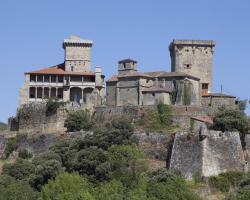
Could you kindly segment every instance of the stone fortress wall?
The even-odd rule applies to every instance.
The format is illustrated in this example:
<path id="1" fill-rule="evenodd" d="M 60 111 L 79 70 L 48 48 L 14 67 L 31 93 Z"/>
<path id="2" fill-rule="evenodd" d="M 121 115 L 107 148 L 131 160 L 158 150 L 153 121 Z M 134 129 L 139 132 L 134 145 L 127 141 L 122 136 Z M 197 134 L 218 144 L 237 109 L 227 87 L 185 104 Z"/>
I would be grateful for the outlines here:
<path id="1" fill-rule="evenodd" d="M 198 175 L 202 177 L 206 177 L 219 174 L 228 171 L 244 171 L 245 167 L 245 162 L 241 143 L 239 133 L 235 132 L 227 132 L 223 133 L 219 131 L 212 131 L 208 131 L 206 136 L 202 138 L 198 133 L 194 135 L 189 137 L 184 133 L 176 133 L 172 152 L 171 159 L 169 168 L 172 170 L 177 170 L 182 172 L 186 178 L 190 179 L 194 176 Z"/>

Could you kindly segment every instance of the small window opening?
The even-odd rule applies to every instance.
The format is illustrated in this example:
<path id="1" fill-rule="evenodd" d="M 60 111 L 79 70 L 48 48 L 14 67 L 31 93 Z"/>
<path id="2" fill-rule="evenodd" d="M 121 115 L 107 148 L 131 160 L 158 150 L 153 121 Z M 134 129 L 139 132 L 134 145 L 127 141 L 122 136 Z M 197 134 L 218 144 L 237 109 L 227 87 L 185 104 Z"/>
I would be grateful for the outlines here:
<path id="1" fill-rule="evenodd" d="M 71 66 L 71 70 L 73 73 L 74 69 L 74 66 Z"/>
<path id="2" fill-rule="evenodd" d="M 152 96 L 155 96 L 155 93 L 152 93 Z"/>

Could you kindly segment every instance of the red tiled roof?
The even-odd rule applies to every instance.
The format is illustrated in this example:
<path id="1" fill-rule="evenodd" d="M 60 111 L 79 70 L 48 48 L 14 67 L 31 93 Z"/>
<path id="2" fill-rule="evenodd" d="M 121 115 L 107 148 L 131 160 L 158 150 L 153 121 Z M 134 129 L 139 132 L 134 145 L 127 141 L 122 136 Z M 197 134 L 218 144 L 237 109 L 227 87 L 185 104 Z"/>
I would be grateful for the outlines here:
<path id="1" fill-rule="evenodd" d="M 144 73 L 140 73 L 140 72 L 135 71 L 124 75 L 120 75 L 116 76 L 119 78 L 134 77 L 146 77 L 150 78 L 150 76 Z"/>
<path id="2" fill-rule="evenodd" d="M 208 94 L 203 94 L 202 97 L 220 97 L 233 98 L 237 98 L 234 96 L 221 93 L 206 93 Z"/>
<path id="3" fill-rule="evenodd" d="M 155 87 L 151 87 L 149 88 L 145 88 L 141 91 L 144 92 L 168 92 L 168 93 L 173 91 L 169 88 L 165 88 Z"/>
<path id="4" fill-rule="evenodd" d="M 195 116 L 191 117 L 192 119 L 197 120 L 203 122 L 210 123 L 208 124 L 213 124 L 213 122 L 212 118 L 207 115 L 203 115 L 205 116 Z"/>
<path id="5" fill-rule="evenodd" d="M 90 76 L 94 76 L 96 75 L 92 72 L 66 72 L 65 69 L 64 63 L 60 64 L 50 67 L 39 70 L 31 71 L 32 72 L 27 72 L 24 74 L 42 74 L 59 75 L 81 75 Z"/>
<path id="6" fill-rule="evenodd" d="M 117 75 L 112 76 L 109 80 L 105 81 L 107 82 L 117 82 L 118 80 Z"/>

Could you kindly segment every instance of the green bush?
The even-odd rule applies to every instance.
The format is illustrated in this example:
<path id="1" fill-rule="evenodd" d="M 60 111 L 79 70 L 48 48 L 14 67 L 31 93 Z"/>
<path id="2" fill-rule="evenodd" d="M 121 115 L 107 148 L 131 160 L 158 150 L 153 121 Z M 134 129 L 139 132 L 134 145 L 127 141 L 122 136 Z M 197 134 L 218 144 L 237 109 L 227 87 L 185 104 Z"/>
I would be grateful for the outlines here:
<path id="1" fill-rule="evenodd" d="M 51 98 L 47 100 L 46 105 L 46 115 L 48 116 L 53 114 L 56 113 L 57 109 L 61 106 L 65 105 L 65 102 L 60 101 L 58 98 Z"/>
<path id="2" fill-rule="evenodd" d="M 157 106 L 156 110 L 147 112 L 143 119 L 140 119 L 139 126 L 144 126 L 145 129 L 151 131 L 158 131 L 171 130 L 169 129 L 173 128 L 172 119 L 173 114 L 172 107 L 161 102 L 157 105 Z"/>
<path id="3" fill-rule="evenodd" d="M 4 151 L 4 154 L 7 159 L 11 153 L 17 149 L 17 144 L 16 137 L 12 137 L 14 138 L 9 138 L 7 141 Z"/>
<path id="4" fill-rule="evenodd" d="M 230 183 L 227 178 L 226 178 L 222 176 L 210 176 L 208 182 L 209 182 L 209 186 L 222 192 L 229 192 L 230 187 Z"/>
<path id="5" fill-rule="evenodd" d="M 20 159 L 18 159 L 15 163 L 11 163 L 5 164 L 3 165 L 2 174 L 8 175 L 13 177 L 18 180 L 28 180 L 31 174 L 33 174 L 35 170 L 35 166 L 30 162 L 26 160 Z"/>
<path id="6" fill-rule="evenodd" d="M 68 131 L 75 131 L 86 130 L 90 130 L 92 127 L 94 123 L 92 119 L 92 117 L 89 111 L 87 110 L 79 110 L 75 111 L 69 112 L 64 124 Z"/>
<path id="7" fill-rule="evenodd" d="M 226 172 L 219 175 L 220 176 L 226 178 L 230 184 L 230 186 L 234 187 L 238 187 L 240 183 L 245 176 L 246 175 L 242 172 L 234 171 L 228 171 L 230 172 Z"/>
<path id="8" fill-rule="evenodd" d="M 239 132 L 244 134 L 248 132 L 248 123 L 247 118 L 245 114 L 239 110 L 235 109 L 227 109 L 223 107 L 219 109 L 219 110 L 215 115 L 213 119 L 214 123 L 212 128 L 216 130 L 225 131 L 239 131 Z"/>
<path id="9" fill-rule="evenodd" d="M 88 182 L 76 174 L 72 174 L 64 173 L 56 177 L 55 180 L 50 180 L 48 184 L 43 187 L 39 196 L 38 200 L 76 200 L 80 199 L 87 200 L 94 200 L 93 196 L 91 195 Z"/>
<path id="10" fill-rule="evenodd" d="M 9 182 L 4 186 L 0 186 L 0 199 L 3 200 L 36 200 L 37 198 L 37 192 L 36 192 L 31 188 L 27 182 L 21 181 L 13 180 Z"/>
<path id="11" fill-rule="evenodd" d="M 61 165 L 60 161 L 51 159 L 39 164 L 40 165 L 35 166 L 35 171 L 30 177 L 29 182 L 32 187 L 40 191 L 41 187 L 46 184 L 47 184 L 50 179 L 53 179 L 59 174 L 63 171 L 62 165 Z"/>
<path id="12" fill-rule="evenodd" d="M 191 103 L 191 85 L 190 84 L 192 83 L 186 82 L 184 84 L 184 88 L 183 101 L 183 105 L 190 105 Z"/>
<path id="13" fill-rule="evenodd" d="M 24 159 L 28 159 L 32 158 L 33 154 L 32 156 L 32 152 L 31 154 L 27 149 L 21 149 L 19 152 L 18 156 L 20 156 L 18 157 Z"/>
<path id="14" fill-rule="evenodd" d="M 123 116 L 112 120 L 111 123 L 112 127 L 116 129 L 123 130 L 133 131 L 133 127 L 130 121 L 128 121 L 130 120 L 125 117 L 127 116 Z"/>

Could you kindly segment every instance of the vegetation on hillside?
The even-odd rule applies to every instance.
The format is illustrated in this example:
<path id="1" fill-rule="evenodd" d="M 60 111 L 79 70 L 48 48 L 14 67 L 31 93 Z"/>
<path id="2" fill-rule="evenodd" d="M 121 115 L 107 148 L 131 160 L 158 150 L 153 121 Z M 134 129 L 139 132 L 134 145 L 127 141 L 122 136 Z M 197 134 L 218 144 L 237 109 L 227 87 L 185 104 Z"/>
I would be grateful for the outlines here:
<path id="1" fill-rule="evenodd" d="M 104 128 L 96 130 L 93 134 L 86 135 L 84 139 L 81 138 L 69 140 L 65 140 L 58 142 L 53 146 L 48 151 L 35 156 L 31 159 L 18 159 L 13 163 L 5 164 L 0 178 L 0 199 L 37 199 L 41 200 L 56 199 L 63 199 L 76 200 L 80 199 L 93 200 L 139 200 L 143 199 L 150 200 L 162 200 L 173 199 L 179 200 L 183 199 L 190 200 L 195 200 L 199 199 L 194 193 L 189 190 L 185 180 L 179 173 L 170 172 L 165 169 L 149 171 L 148 168 L 147 160 L 133 137 L 133 127 L 129 121 L 120 117 L 108 123 Z M 165 116 L 163 111 L 159 117 L 165 121 Z M 23 152 L 25 158 L 28 152 Z"/>
<path id="2" fill-rule="evenodd" d="M 2 122 L 0 122 L 0 131 L 7 129 L 7 124 L 6 124 Z"/>
<path id="3" fill-rule="evenodd" d="M 157 105 L 157 106 L 155 110 L 151 110 L 144 114 L 141 119 L 138 119 L 135 123 L 137 127 L 141 127 L 147 131 L 167 131 L 172 130 L 175 126 L 172 121 L 173 113 L 172 107 L 161 102 Z"/>

